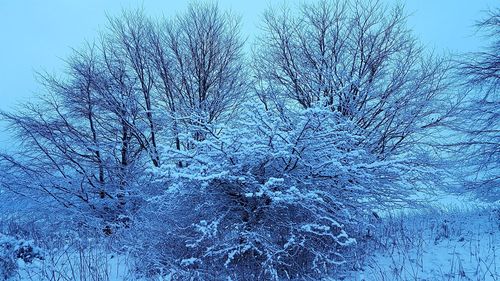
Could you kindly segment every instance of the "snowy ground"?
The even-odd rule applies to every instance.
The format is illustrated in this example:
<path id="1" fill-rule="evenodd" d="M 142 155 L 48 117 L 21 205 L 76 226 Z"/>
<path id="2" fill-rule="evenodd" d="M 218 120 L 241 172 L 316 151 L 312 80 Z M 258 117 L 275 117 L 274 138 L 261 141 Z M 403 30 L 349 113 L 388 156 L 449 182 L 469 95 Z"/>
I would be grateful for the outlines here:
<path id="1" fill-rule="evenodd" d="M 385 223 L 384 230 L 387 235 L 382 242 L 379 249 L 369 260 L 369 264 L 364 271 L 354 276 L 352 280 L 477 280 L 500 280 L 500 233 L 499 214 L 486 209 L 478 212 L 429 213 L 412 217 L 391 218 L 392 223 Z"/>

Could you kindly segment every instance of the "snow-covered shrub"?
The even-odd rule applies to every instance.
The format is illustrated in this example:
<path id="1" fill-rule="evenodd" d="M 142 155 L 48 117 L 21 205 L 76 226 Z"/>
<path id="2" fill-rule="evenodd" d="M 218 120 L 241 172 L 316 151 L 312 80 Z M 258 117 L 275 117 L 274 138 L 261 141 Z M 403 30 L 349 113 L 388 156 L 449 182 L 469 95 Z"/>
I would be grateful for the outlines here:
<path id="1" fill-rule="evenodd" d="M 356 242 L 348 236 L 341 221 L 347 220 L 347 213 L 341 210 L 341 205 L 326 203 L 331 199 L 325 194 L 309 192 L 295 188 L 288 190 L 282 185 L 274 185 L 267 190 L 255 195 L 241 191 L 258 187 L 240 183 L 218 182 L 209 187 L 178 193 L 171 193 L 151 207 L 165 207 L 165 204 L 176 204 L 168 207 L 168 211 L 157 218 L 158 222 L 140 225 L 146 236 L 142 238 L 146 248 L 137 254 L 143 256 L 148 269 L 173 269 L 183 276 L 196 276 L 202 279 L 210 279 L 223 273 L 238 280 L 251 278 L 255 280 L 278 279 L 278 277 L 296 277 L 306 273 L 324 272 L 333 265 L 346 263 L 345 259 L 342 255 L 343 250 Z"/>
<path id="2" fill-rule="evenodd" d="M 263 280 L 294 279 L 306 276 L 316 276 L 357 266 L 354 256 L 357 248 L 356 238 L 364 217 L 369 210 L 400 199 L 406 194 L 397 183 L 404 166 L 401 162 L 393 160 L 380 160 L 363 147 L 363 132 L 338 114 L 317 106 L 286 118 L 253 108 L 233 127 L 220 128 L 198 123 L 197 132 L 202 132 L 203 138 L 184 140 L 192 143 L 190 151 L 170 150 L 171 165 L 165 164 L 156 176 L 158 181 L 164 183 L 165 192 L 151 198 L 142 218 L 134 227 L 132 234 L 145 248 L 134 247 L 135 254 L 141 257 L 138 266 L 145 269 L 144 274 L 173 274 L 181 278 L 215 279 L 229 276 L 235 280 Z"/>
<path id="3" fill-rule="evenodd" d="M 125 255 L 118 251 L 121 244 L 114 235 L 106 236 L 100 230 L 100 225 L 85 225 L 86 220 L 73 216 L 68 216 L 71 220 L 63 222 L 56 220 L 62 213 L 48 214 L 39 214 L 35 212 L 30 213 L 37 219 L 27 217 L 25 212 L 21 218 L 18 213 L 0 217 L 0 280 L 11 278 L 7 280 L 103 280 L 129 280 L 124 278 L 128 273 L 128 269 Z"/>
<path id="4" fill-rule="evenodd" d="M 17 239 L 13 237 L 5 235 L 0 233 L 0 277 L 3 280 L 7 280 L 15 275 L 18 269 L 18 261 L 22 261 L 26 264 L 30 264 L 34 262 L 34 259 L 43 260 L 42 251 L 38 247 L 34 246 L 32 241 L 28 241 Z"/>

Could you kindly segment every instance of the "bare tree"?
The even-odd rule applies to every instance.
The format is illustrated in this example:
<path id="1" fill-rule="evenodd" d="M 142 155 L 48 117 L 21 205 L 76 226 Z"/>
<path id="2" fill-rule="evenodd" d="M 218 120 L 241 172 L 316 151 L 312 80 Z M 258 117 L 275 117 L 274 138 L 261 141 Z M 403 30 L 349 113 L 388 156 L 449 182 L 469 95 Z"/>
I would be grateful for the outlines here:
<path id="1" fill-rule="evenodd" d="M 99 218 L 107 222 L 114 221 L 118 215 L 127 213 L 124 207 L 128 200 L 124 197 L 132 192 L 131 188 L 140 175 L 134 176 L 140 170 L 133 170 L 142 165 L 143 144 L 133 133 L 137 131 L 136 123 L 139 118 L 139 111 L 130 79 L 122 64 L 109 56 L 105 47 L 92 44 L 86 48 L 74 51 L 73 56 L 66 60 L 68 71 L 61 77 L 41 73 L 40 78 L 47 92 L 39 97 L 39 102 L 32 104 L 25 104 L 22 109 L 15 113 L 1 113 L 2 120 L 6 120 L 22 142 L 19 150 L 12 154 L 1 154 L 1 160 L 10 175 L 4 184 L 11 189 L 35 198 L 41 195 L 46 195 L 66 207 L 71 207 L 73 211 L 90 214 L 89 218 Z M 21 181 L 24 177 L 29 181 Z"/>
<path id="2" fill-rule="evenodd" d="M 157 130 L 154 115 L 156 109 L 155 100 L 153 89 L 155 79 L 154 72 L 149 60 L 148 43 L 148 38 L 151 32 L 153 32 L 150 20 L 143 14 L 141 10 L 137 10 L 133 12 L 123 12 L 120 17 L 113 18 L 109 17 L 109 32 L 103 37 L 108 47 L 108 55 L 125 66 L 125 70 L 130 77 L 129 82 L 133 83 L 133 92 L 140 106 L 144 122 L 148 130 L 141 129 L 135 133 L 141 132 L 144 135 L 139 138 L 143 144 L 143 147 L 148 151 L 153 165 L 157 168 L 160 164 L 160 157 L 158 151 Z"/>
<path id="3" fill-rule="evenodd" d="M 497 91 L 500 86 L 500 9 L 489 10 L 483 20 L 477 22 L 476 26 L 481 33 L 485 34 L 484 38 L 490 42 L 489 46 L 486 46 L 483 51 L 478 52 L 474 52 L 468 55 L 467 59 L 462 61 L 462 64 L 460 70 L 460 74 L 468 77 L 468 83 L 470 83 L 478 86 L 487 87 L 487 91 Z"/>
<path id="4" fill-rule="evenodd" d="M 243 42 L 240 37 L 240 19 L 228 13 L 221 12 L 216 4 L 191 4 L 186 13 L 179 16 L 174 20 L 157 25 L 155 31 L 151 33 L 150 41 L 151 59 L 158 78 L 156 85 L 159 96 L 168 112 L 173 118 L 173 128 L 174 134 L 178 134 L 179 121 L 191 123 L 196 125 L 227 121 L 243 98 L 246 92 L 242 54 Z M 176 136 L 176 147 L 180 150 L 180 141 Z"/>
<path id="5" fill-rule="evenodd" d="M 302 5 L 299 14 L 284 7 L 279 10 L 268 10 L 264 15 L 263 35 L 259 40 L 254 56 L 254 71 L 258 81 L 256 90 L 260 98 L 268 107 L 274 103 L 277 107 L 308 108 L 320 103 L 354 121 L 369 137 L 366 141 L 373 151 L 381 155 L 390 154 L 408 144 L 418 143 L 417 134 L 442 124 L 451 115 L 453 107 L 452 99 L 445 95 L 449 84 L 447 80 L 449 65 L 445 60 L 426 55 L 406 26 L 406 18 L 401 5 L 389 9 L 378 1 L 322 1 Z"/>
<path id="6" fill-rule="evenodd" d="M 102 191 L 106 181 L 105 166 L 100 133 L 98 129 L 97 96 L 94 90 L 95 64 L 96 59 L 95 48 L 92 46 L 84 52 L 77 52 L 68 61 L 68 71 L 65 79 L 59 79 L 53 76 L 45 74 L 40 76 L 42 83 L 46 86 L 47 94 L 40 97 L 40 102 L 36 104 L 27 104 L 17 113 L 2 113 L 2 118 L 10 123 L 11 128 L 15 130 L 22 141 L 23 149 L 13 157 L 3 156 L 14 167 L 23 173 L 34 173 L 31 177 L 36 189 L 42 189 L 47 192 L 55 199 L 67 206 L 78 204 L 75 200 L 84 202 L 93 208 L 92 197 Z"/>
<path id="7" fill-rule="evenodd" d="M 459 142 L 454 144 L 460 149 L 460 155 L 461 163 L 468 163 L 467 167 L 472 168 L 467 172 L 473 172 L 467 177 L 470 181 L 466 183 L 467 187 L 478 190 L 483 196 L 497 200 L 500 196 L 500 165 L 500 76 L 500 9 L 489 10 L 484 19 L 478 22 L 476 26 L 484 35 L 489 44 L 483 51 L 470 53 L 464 59 L 459 62 L 458 77 L 463 83 L 464 90 L 470 92 L 467 101 L 463 106 L 463 115 L 456 127 L 462 137 Z"/>
<path id="8" fill-rule="evenodd" d="M 141 114 L 140 106 L 134 91 L 133 77 L 128 74 L 125 64 L 121 58 L 114 55 L 112 47 L 107 40 L 101 40 L 101 50 L 102 55 L 101 60 L 97 63 L 100 70 L 98 80 L 95 85 L 95 89 L 99 94 L 100 99 L 98 101 L 99 107 L 103 109 L 100 113 L 102 119 L 107 120 L 102 122 L 103 136 L 107 141 L 117 143 L 113 148 L 112 146 L 110 153 L 113 157 L 115 165 L 113 182 L 118 182 L 121 190 L 117 196 L 121 205 L 125 204 L 124 198 L 125 190 L 129 184 L 131 173 L 130 167 L 140 161 L 141 152 L 147 149 L 147 145 L 145 133 L 140 130 L 138 124 L 141 119 Z"/>
<path id="9" fill-rule="evenodd" d="M 17 154 L 2 154 L 2 162 L 13 176 L 8 184 L 13 191 L 19 187 L 34 195 L 36 190 L 49 195 L 67 207 L 76 206 L 81 209 L 83 205 L 99 216 L 118 207 L 123 211 L 136 181 L 143 177 L 148 161 L 154 167 L 161 166 L 159 146 L 166 147 L 172 145 L 168 140 L 175 139 L 175 149 L 189 148 L 189 141 L 181 141 L 180 134 L 190 134 L 199 139 L 203 138 L 202 131 L 196 128 L 210 123 L 228 121 L 246 92 L 242 56 L 243 43 L 239 35 L 239 20 L 230 14 L 222 13 L 216 5 L 196 5 L 192 4 L 187 13 L 169 22 L 154 23 L 139 10 L 132 12 L 125 12 L 119 17 L 109 19 L 109 28 L 101 34 L 99 44 L 91 44 L 86 48 L 74 51 L 74 55 L 66 60 L 67 70 L 61 77 L 45 74 L 40 76 L 46 92 L 36 104 L 26 104 L 23 109 L 15 113 L 1 112 L 2 119 L 6 120 L 22 141 L 22 146 Z M 32 182 L 24 186 L 16 178 L 34 178 Z"/>

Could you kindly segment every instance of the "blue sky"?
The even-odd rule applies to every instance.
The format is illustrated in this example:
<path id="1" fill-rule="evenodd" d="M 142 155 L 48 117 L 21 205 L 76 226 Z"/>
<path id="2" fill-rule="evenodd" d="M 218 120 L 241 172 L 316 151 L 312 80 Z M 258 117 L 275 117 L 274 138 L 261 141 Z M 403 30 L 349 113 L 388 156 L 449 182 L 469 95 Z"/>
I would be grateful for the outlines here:
<path id="1" fill-rule="evenodd" d="M 90 40 L 96 37 L 100 29 L 106 26 L 106 14 L 113 15 L 120 13 L 121 9 L 143 7 L 146 13 L 153 16 L 171 16 L 186 8 L 188 1 L 172 0 L 133 0 L 119 1 L 87 0 L 72 1 L 66 0 L 6 0 L 0 2 L 0 34 L 1 38 L 0 51 L 0 110 L 12 110 L 16 104 L 30 99 L 39 88 L 34 77 L 34 70 L 46 70 L 50 72 L 61 72 L 64 64 L 62 60 L 71 52 L 71 48 L 82 46 L 86 39 Z M 403 2 L 410 14 L 409 24 L 423 44 L 439 52 L 463 52 L 475 50 L 481 45 L 480 38 L 475 36 L 472 24 L 481 16 L 481 12 L 489 7 L 494 7 L 497 1 L 491 0 L 408 0 Z M 261 14 L 269 5 L 280 4 L 283 0 L 260 0 L 242 1 L 220 0 L 219 4 L 223 9 L 228 8 L 242 16 L 243 26 L 242 34 L 249 37 L 258 32 L 257 28 Z M 0 146 L 5 143 L 6 137 L 0 123 Z M 396 0 L 381 0 L 390 4 Z"/>

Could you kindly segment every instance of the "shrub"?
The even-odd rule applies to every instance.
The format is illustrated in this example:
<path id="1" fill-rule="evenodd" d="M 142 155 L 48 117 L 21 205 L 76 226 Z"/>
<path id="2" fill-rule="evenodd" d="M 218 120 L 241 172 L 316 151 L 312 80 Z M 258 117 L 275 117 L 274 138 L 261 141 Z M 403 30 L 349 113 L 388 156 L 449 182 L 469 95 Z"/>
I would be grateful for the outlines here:
<path id="1" fill-rule="evenodd" d="M 155 174 L 158 182 L 163 182 L 166 191 L 150 199 L 139 220 L 132 229 L 134 246 L 140 241 L 146 241 L 143 248 L 134 248 L 135 254 L 140 257 L 138 267 L 143 268 L 146 275 L 171 274 L 180 278 L 216 279 L 220 276 L 229 276 L 235 280 L 270 280 L 302 278 L 306 276 L 317 276 L 355 267 L 356 240 L 368 211 L 383 202 L 387 203 L 404 195 L 404 190 L 395 191 L 400 170 L 398 161 L 379 160 L 361 146 L 363 138 L 362 131 L 339 115 L 319 107 L 303 111 L 291 119 L 280 118 L 255 108 L 246 117 L 244 122 L 235 124 L 236 131 L 227 126 L 223 134 L 216 135 L 217 128 L 199 124 L 197 130 L 205 137 L 191 140 L 193 149 L 189 151 L 169 151 L 172 165 L 164 165 L 160 173 Z"/>
<path id="2" fill-rule="evenodd" d="M 4 235 L 0 233 L 0 276 L 3 280 L 7 280 L 15 275 L 18 269 L 18 260 L 19 260 L 27 264 L 33 263 L 35 259 L 43 260 L 43 257 L 39 248 L 34 246 L 32 241 L 19 240 L 15 238 L 10 236 Z"/>

